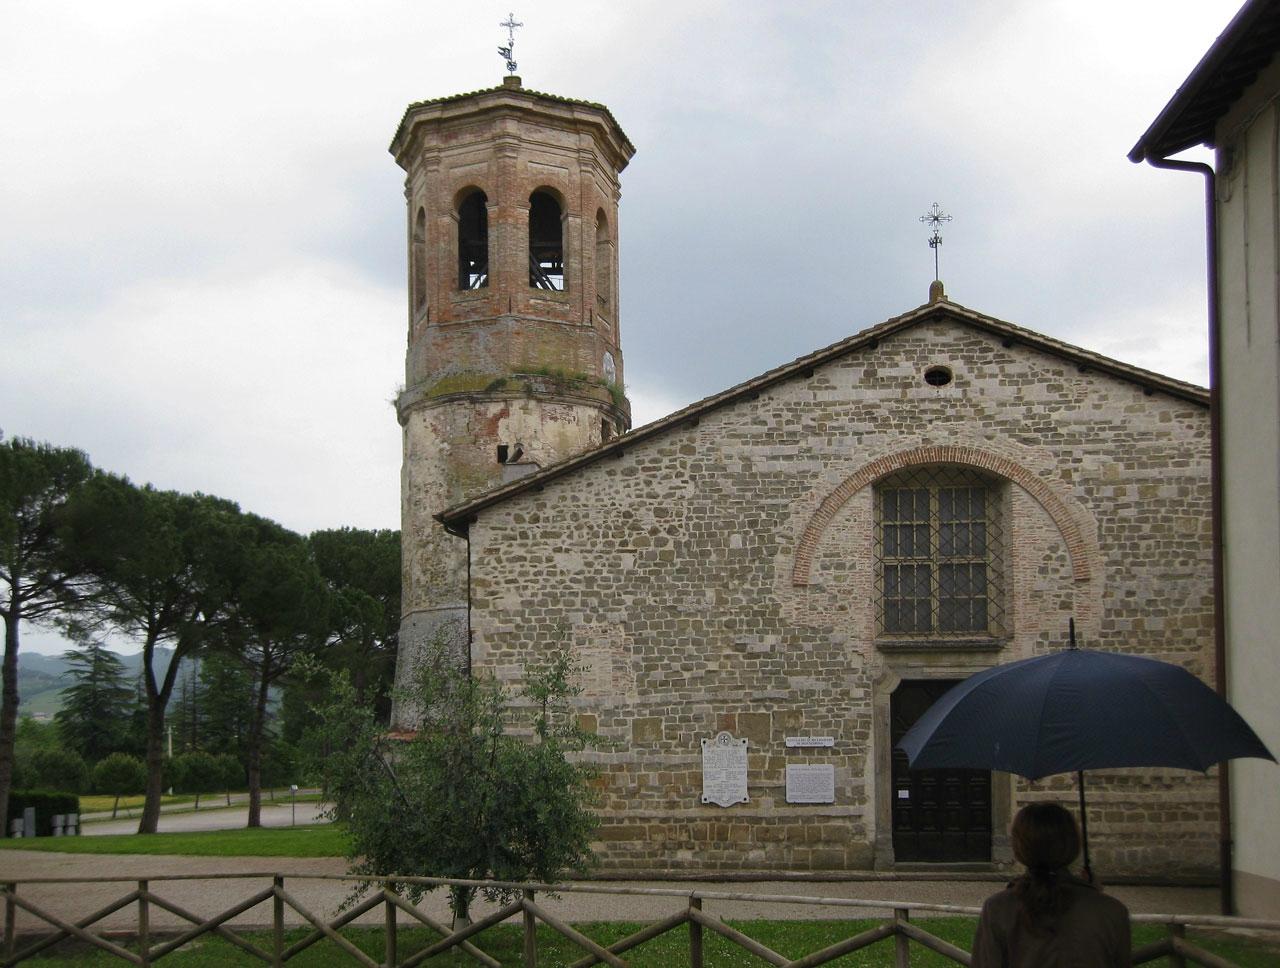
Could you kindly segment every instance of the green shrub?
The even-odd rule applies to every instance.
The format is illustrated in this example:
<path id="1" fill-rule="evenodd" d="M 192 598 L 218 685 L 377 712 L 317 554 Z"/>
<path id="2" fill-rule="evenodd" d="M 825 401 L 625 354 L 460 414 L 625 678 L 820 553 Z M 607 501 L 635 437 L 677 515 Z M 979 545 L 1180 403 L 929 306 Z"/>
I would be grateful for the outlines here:
<path id="1" fill-rule="evenodd" d="M 199 809 L 200 795 L 218 792 L 222 789 L 223 781 L 222 765 L 216 757 L 204 751 L 193 751 L 174 758 L 170 763 L 173 785 L 177 792 L 195 795 L 195 808 Z"/>
<path id="2" fill-rule="evenodd" d="M 113 818 L 116 816 L 120 797 L 142 793 L 145 789 L 147 781 L 147 769 L 141 760 L 124 753 L 113 753 L 97 764 L 92 773 L 92 782 L 95 792 L 115 797 L 112 813 Z"/>
<path id="3" fill-rule="evenodd" d="M 245 789 L 247 785 L 247 779 L 245 766 L 235 755 L 224 753 L 213 757 L 217 772 L 217 779 L 212 789 L 225 791 L 227 805 L 231 806 L 231 792 L 238 790 Z"/>
<path id="4" fill-rule="evenodd" d="M 30 755 L 25 766 L 28 786 L 40 789 L 67 791 L 76 794 L 86 792 L 89 778 L 89 769 L 81 756 L 72 750 L 60 747 L 35 749 Z"/>
<path id="5" fill-rule="evenodd" d="M 13 820 L 23 818 L 25 809 L 30 807 L 35 809 L 37 836 L 50 836 L 52 832 L 52 817 L 58 814 L 79 814 L 79 799 L 76 793 L 41 790 L 13 790 L 10 795 L 8 814 L 5 825 L 5 836 L 9 834 L 9 826 Z"/>

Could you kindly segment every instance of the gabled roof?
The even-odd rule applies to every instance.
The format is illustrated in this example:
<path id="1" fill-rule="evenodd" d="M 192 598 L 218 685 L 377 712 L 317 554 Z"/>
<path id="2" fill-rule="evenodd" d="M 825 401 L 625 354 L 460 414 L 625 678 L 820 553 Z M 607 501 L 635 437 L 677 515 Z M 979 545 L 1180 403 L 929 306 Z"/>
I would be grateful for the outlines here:
<path id="1" fill-rule="evenodd" d="M 1280 48 L 1280 0 L 1250 0 L 1238 12 L 1128 155 L 1132 162 L 1141 162 L 1148 157 L 1165 158 L 1196 145 L 1212 145 L 1215 126 Z"/>
<path id="2" fill-rule="evenodd" d="M 1203 388 L 1118 361 L 1016 325 L 974 311 L 944 298 L 924 305 L 697 402 L 588 451 L 562 461 L 449 508 L 434 516 L 452 533 L 462 534 L 475 514 L 514 495 L 541 488 L 545 484 L 597 462 L 622 456 L 628 449 L 683 425 L 695 425 L 702 416 L 745 399 L 753 399 L 765 390 L 795 378 L 807 378 L 815 368 L 862 349 L 875 349 L 879 341 L 916 325 L 935 320 L 957 322 L 1001 338 L 1007 347 L 1017 343 L 1076 364 L 1080 369 L 1100 372 L 1150 390 L 1209 407 L 1209 392 Z"/>

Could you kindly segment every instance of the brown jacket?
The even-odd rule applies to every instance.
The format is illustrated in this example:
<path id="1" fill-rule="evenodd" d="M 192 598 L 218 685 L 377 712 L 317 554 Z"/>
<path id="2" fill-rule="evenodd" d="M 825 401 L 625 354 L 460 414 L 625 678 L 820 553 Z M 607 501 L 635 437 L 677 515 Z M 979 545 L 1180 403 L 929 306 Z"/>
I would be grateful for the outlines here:
<path id="1" fill-rule="evenodd" d="M 984 904 L 974 940 L 972 968 L 1129 968 L 1131 961 L 1129 913 L 1122 903 L 1063 871 L 1059 874 L 1061 886 L 1068 896 L 1069 904 L 1049 930 L 1033 930 L 1020 916 L 1020 903 L 1012 883 L 1004 890 L 990 897 Z"/>

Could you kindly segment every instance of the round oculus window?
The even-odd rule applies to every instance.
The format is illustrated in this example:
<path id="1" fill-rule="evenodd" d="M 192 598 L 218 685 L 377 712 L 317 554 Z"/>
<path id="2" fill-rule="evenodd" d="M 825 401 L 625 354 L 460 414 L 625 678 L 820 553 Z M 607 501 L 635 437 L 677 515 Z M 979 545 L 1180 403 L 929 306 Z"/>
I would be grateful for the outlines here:
<path id="1" fill-rule="evenodd" d="M 953 378 L 952 370 L 945 366 L 938 365 L 927 368 L 924 373 L 924 378 L 925 382 L 934 387 L 942 387 L 951 383 Z"/>

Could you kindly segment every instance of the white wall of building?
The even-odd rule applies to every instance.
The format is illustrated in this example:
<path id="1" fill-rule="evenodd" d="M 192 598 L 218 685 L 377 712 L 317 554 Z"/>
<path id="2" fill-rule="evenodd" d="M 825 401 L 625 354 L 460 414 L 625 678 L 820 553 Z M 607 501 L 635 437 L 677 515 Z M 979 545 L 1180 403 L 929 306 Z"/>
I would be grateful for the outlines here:
<path id="1" fill-rule="evenodd" d="M 1280 750 L 1280 700 L 1275 693 L 1280 666 L 1280 272 L 1280 63 L 1273 62 L 1217 126 L 1218 268 L 1222 333 L 1221 383 L 1222 387 L 1227 647 L 1230 698 L 1272 751 Z M 1280 919 L 1280 766 L 1261 760 L 1241 760 L 1231 764 L 1237 906 L 1242 914 Z"/>

